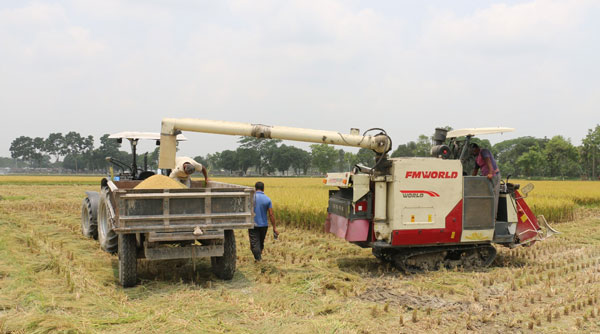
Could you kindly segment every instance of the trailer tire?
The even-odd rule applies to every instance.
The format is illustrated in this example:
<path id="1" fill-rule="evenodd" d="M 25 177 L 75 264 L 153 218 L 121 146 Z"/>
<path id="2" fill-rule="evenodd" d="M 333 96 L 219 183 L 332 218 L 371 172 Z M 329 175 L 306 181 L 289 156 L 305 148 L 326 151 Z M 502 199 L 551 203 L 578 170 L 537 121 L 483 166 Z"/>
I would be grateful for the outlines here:
<path id="1" fill-rule="evenodd" d="M 89 238 L 98 239 L 98 234 L 97 211 L 99 203 L 99 195 L 97 192 L 93 192 L 89 191 L 91 192 L 86 192 L 87 196 L 83 199 L 81 209 L 81 227 L 82 233 L 85 237 Z"/>
<path id="2" fill-rule="evenodd" d="M 103 191 L 100 198 L 98 209 L 98 238 L 101 249 L 109 253 L 113 254 L 118 251 L 118 235 L 112 230 L 112 222 L 114 219 L 114 212 L 107 193 Z"/>
<path id="3" fill-rule="evenodd" d="M 211 264 L 213 273 L 219 278 L 225 280 L 230 280 L 233 278 L 236 268 L 236 244 L 234 232 L 233 230 L 224 230 L 224 240 L 223 242 L 224 252 L 223 256 L 219 257 L 211 257 Z"/>
<path id="4" fill-rule="evenodd" d="M 131 287 L 135 285 L 137 280 L 137 251 L 136 247 L 137 243 L 135 234 L 118 234 L 118 259 L 119 283 L 124 287 Z"/>

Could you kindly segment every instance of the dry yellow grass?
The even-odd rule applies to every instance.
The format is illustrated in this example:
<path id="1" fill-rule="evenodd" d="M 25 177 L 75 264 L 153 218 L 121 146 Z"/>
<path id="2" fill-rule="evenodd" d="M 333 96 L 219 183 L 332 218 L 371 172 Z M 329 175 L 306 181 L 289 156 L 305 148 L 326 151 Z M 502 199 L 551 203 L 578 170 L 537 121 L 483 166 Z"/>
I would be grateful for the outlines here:
<path id="1" fill-rule="evenodd" d="M 406 275 L 376 260 L 367 249 L 362 249 L 330 235 L 284 226 L 277 241 L 268 235 L 262 263 L 254 263 L 245 231 L 237 231 L 238 267 L 234 280 L 226 282 L 215 279 L 210 273 L 210 260 L 198 260 L 195 273 L 191 261 L 140 262 L 140 285 L 130 289 L 118 287 L 117 257 L 100 251 L 97 241 L 80 236 L 80 204 L 86 190 L 98 190 L 99 185 L 76 185 L 4 184 L 0 188 L 0 280 L 0 333 L 106 333 L 365 333 L 465 333 L 525 332 L 546 333 L 599 332 L 600 262 L 600 215 L 598 209 L 588 209 L 588 216 L 561 226 L 561 234 L 527 248 L 512 249 L 498 248 L 499 258 L 490 268 L 476 272 L 444 270 L 416 275 Z M 302 187 L 290 193 L 277 189 L 295 181 L 265 179 L 267 193 L 281 201 L 303 197 Z M 303 180 L 310 183 L 304 194 L 314 195 L 321 180 Z"/>
<path id="2" fill-rule="evenodd" d="M 54 185 L 59 184 L 99 184 L 101 179 L 106 176 L 95 175 L 97 176 L 68 175 L 0 175 L 0 184 L 50 184 Z"/>

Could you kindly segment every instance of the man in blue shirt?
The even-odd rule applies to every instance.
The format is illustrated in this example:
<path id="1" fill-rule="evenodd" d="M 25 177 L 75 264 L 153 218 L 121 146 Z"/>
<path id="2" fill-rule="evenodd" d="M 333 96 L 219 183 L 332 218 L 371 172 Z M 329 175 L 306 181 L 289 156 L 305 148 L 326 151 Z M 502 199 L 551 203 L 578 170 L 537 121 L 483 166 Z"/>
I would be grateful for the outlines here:
<path id="1" fill-rule="evenodd" d="M 255 225 L 253 229 L 249 229 L 249 237 L 251 250 L 256 261 L 260 261 L 262 259 L 261 254 L 264 248 L 264 242 L 268 228 L 267 214 L 270 219 L 275 237 L 279 234 L 276 228 L 276 224 L 272 207 L 272 203 L 269 197 L 264 194 L 264 183 L 259 181 L 255 183 L 254 211 L 255 215 L 254 220 Z"/>

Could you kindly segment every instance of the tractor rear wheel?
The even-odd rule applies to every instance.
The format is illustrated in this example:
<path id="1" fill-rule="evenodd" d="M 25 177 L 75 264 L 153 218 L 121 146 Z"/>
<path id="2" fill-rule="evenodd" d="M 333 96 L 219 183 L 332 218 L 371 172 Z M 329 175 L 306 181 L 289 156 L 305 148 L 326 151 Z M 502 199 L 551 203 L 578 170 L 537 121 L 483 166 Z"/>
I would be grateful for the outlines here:
<path id="1" fill-rule="evenodd" d="M 109 253 L 113 254 L 118 251 L 118 235 L 112 230 L 112 223 L 114 219 L 114 212 L 107 192 L 103 192 L 100 196 L 100 199 L 98 209 L 98 238 L 101 249 Z"/>
<path id="2" fill-rule="evenodd" d="M 99 196 L 97 192 L 87 192 L 87 196 L 83 199 L 81 209 L 81 225 L 82 233 L 85 237 L 97 239 L 98 235 L 97 211 L 99 202 Z"/>
<path id="3" fill-rule="evenodd" d="M 225 280 L 231 280 L 234 275 L 236 267 L 236 245 L 234 231 L 232 230 L 224 230 L 224 239 L 223 243 L 224 251 L 223 256 L 219 257 L 211 257 L 211 264 L 213 273 L 219 278 Z"/>
<path id="4" fill-rule="evenodd" d="M 137 259 L 136 238 L 136 234 L 118 234 L 118 256 L 119 282 L 124 287 L 131 287 L 135 285 L 137 280 Z"/>

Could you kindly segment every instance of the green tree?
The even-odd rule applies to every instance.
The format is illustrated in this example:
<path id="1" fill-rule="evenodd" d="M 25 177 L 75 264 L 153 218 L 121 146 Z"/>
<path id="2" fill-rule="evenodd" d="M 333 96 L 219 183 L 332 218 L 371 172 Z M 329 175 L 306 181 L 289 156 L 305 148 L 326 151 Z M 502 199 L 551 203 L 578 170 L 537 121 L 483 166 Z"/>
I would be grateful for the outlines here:
<path id="1" fill-rule="evenodd" d="M 101 159 L 105 159 L 107 157 L 115 157 L 119 156 L 119 152 L 122 144 L 118 142 L 118 140 L 114 138 L 109 138 L 109 134 L 105 134 L 100 137 L 100 145 L 97 150 L 104 157 Z"/>
<path id="2" fill-rule="evenodd" d="M 397 149 L 393 151 L 391 157 L 395 158 L 396 157 L 412 157 L 416 156 L 417 145 L 415 141 L 411 141 L 405 144 L 398 145 Z"/>
<path id="3" fill-rule="evenodd" d="M 345 157 L 345 153 L 343 149 L 338 149 L 337 152 L 338 153 L 337 160 L 337 170 L 338 172 L 342 172 L 348 170 L 347 163 Z"/>
<path id="4" fill-rule="evenodd" d="M 538 146 L 533 146 L 529 148 L 529 151 L 523 154 L 517 159 L 516 164 L 522 172 L 518 175 L 529 176 L 539 176 L 544 175 L 545 161 L 545 157 Z"/>
<path id="5" fill-rule="evenodd" d="M 596 125 L 595 129 L 589 129 L 588 133 L 582 142 L 581 153 L 582 163 L 586 170 L 588 175 L 594 180 L 598 178 L 598 163 L 600 159 L 600 125 Z"/>
<path id="6" fill-rule="evenodd" d="M 158 169 L 158 164 L 159 158 L 160 148 L 158 145 L 152 152 L 148 154 L 148 167 L 149 169 L 154 171 Z M 205 163 L 202 162 L 202 163 L 205 167 Z"/>
<path id="7" fill-rule="evenodd" d="M 293 146 L 289 146 L 288 149 L 291 153 L 291 165 L 297 175 L 299 170 L 302 170 L 304 175 L 307 174 L 311 164 L 312 158 L 311 153 L 302 149 Z"/>
<path id="8" fill-rule="evenodd" d="M 55 162 L 59 162 L 60 156 L 62 156 L 64 152 L 64 146 L 63 148 L 65 142 L 62 133 L 50 133 L 48 137 L 44 140 L 44 151 L 51 155 L 55 156 Z"/>
<path id="9" fill-rule="evenodd" d="M 275 143 L 271 143 L 267 146 L 266 146 L 262 154 L 261 160 L 262 170 L 259 171 L 263 174 L 267 174 L 267 175 L 271 174 L 276 171 L 275 162 L 278 152 L 278 147 Z"/>
<path id="10" fill-rule="evenodd" d="M 236 152 L 231 150 L 226 150 L 220 153 L 220 162 L 219 164 L 226 170 L 230 171 L 231 174 L 239 168 L 239 166 Z"/>
<path id="11" fill-rule="evenodd" d="M 257 151 L 260 157 L 258 164 L 256 166 L 258 170 L 259 174 L 262 174 L 262 169 L 266 168 L 268 173 L 274 171 L 274 167 L 272 167 L 272 162 L 271 160 L 276 149 L 278 144 L 282 142 L 282 140 L 276 139 L 271 139 L 251 137 L 240 137 L 238 141 L 241 148 L 253 149 Z"/>
<path id="12" fill-rule="evenodd" d="M 208 168 L 211 170 L 219 170 L 219 169 L 223 168 L 220 163 L 221 161 L 221 154 L 220 152 L 216 152 L 213 154 L 207 154 L 206 159 Z"/>
<path id="13" fill-rule="evenodd" d="M 558 135 L 553 137 L 546 145 L 544 152 L 548 166 L 550 176 L 571 177 L 578 176 L 581 170 L 577 162 L 579 159 L 579 154 L 576 148 L 571 144 L 570 140 L 566 140 L 563 136 Z"/>
<path id="14" fill-rule="evenodd" d="M 422 134 L 423 135 L 420 135 L 416 144 L 415 156 L 420 157 L 427 157 L 431 156 L 431 149 L 432 145 L 430 137 L 427 136 Z"/>
<path id="15" fill-rule="evenodd" d="M 541 153 L 544 149 L 547 141 L 547 139 L 541 139 L 528 136 L 524 137 L 521 137 L 500 142 L 494 145 L 491 150 L 496 158 L 499 168 L 504 176 L 510 174 L 514 176 L 527 175 L 521 168 L 522 165 L 517 162 L 522 155 L 528 153 L 533 148 L 537 148 Z M 538 173 L 546 170 L 544 161 L 544 164 L 538 168 Z M 536 176 L 542 176 L 543 174 L 536 174 Z"/>
<path id="16" fill-rule="evenodd" d="M 238 147 L 236 151 L 236 158 L 238 162 L 238 167 L 246 176 L 247 170 L 252 166 L 257 166 L 260 162 L 260 157 L 259 153 L 255 149 L 240 147 Z"/>
<path id="17" fill-rule="evenodd" d="M 208 163 L 207 158 L 204 157 L 200 155 L 193 158 L 196 162 L 197 162 L 203 165 L 203 166 L 208 168 Z"/>
<path id="18" fill-rule="evenodd" d="M 29 162 L 35 153 L 34 143 L 32 138 L 25 136 L 20 136 L 11 142 L 9 150 L 13 159 L 18 159 Z"/>
<path id="19" fill-rule="evenodd" d="M 293 156 L 296 152 L 292 147 L 284 144 L 278 147 L 275 153 L 272 158 L 273 167 L 280 171 L 280 172 L 284 174 L 288 171 L 292 164 Z"/>
<path id="20" fill-rule="evenodd" d="M 362 148 L 358 151 L 357 156 L 357 163 L 363 164 L 364 165 L 370 167 L 374 166 L 376 162 L 376 156 L 375 152 L 369 149 L 365 148 Z"/>
<path id="21" fill-rule="evenodd" d="M 345 152 L 344 154 L 344 158 L 346 169 L 347 170 L 351 170 L 355 165 L 359 163 L 358 155 L 351 152 Z"/>
<path id="22" fill-rule="evenodd" d="M 86 147 L 85 137 L 84 139 L 78 132 L 72 131 L 65 135 L 64 140 L 65 138 L 65 146 L 67 154 L 70 156 L 70 161 L 74 162 L 67 165 L 72 167 L 73 163 L 75 171 L 78 171 L 78 163 L 80 159 L 79 155 L 83 153 Z"/>
<path id="23" fill-rule="evenodd" d="M 17 160 L 12 158 L 4 157 L 0 157 L 0 168 L 12 167 L 16 162 Z"/>
<path id="24" fill-rule="evenodd" d="M 32 162 L 34 163 L 34 167 L 42 167 L 47 166 L 50 159 L 47 155 L 44 155 L 45 151 L 44 138 L 40 137 L 37 137 L 33 139 L 33 145 L 34 151 L 31 157 Z"/>
<path id="25" fill-rule="evenodd" d="M 338 153 L 334 147 L 326 144 L 310 144 L 312 159 L 312 163 L 320 172 L 324 174 L 333 169 L 336 164 L 338 157 Z"/>
<path id="26" fill-rule="evenodd" d="M 103 134 L 100 138 L 100 145 L 98 149 L 94 150 L 94 159 L 96 168 L 101 168 L 104 166 L 108 166 L 106 160 L 107 156 L 118 160 L 131 167 L 132 159 L 132 154 L 128 152 L 121 150 L 123 144 L 115 138 L 109 138 L 109 134 Z M 143 154 L 138 154 L 138 166 L 143 166 Z M 158 161 L 158 154 L 153 158 L 151 154 L 150 161 L 156 160 L 153 161 Z M 156 154 L 159 152 L 157 147 L 155 150 Z"/>

